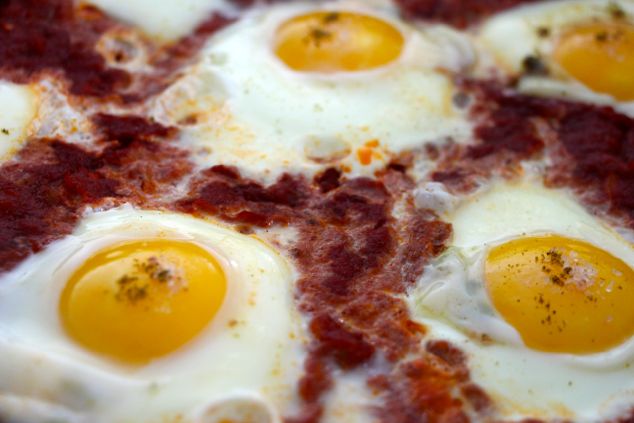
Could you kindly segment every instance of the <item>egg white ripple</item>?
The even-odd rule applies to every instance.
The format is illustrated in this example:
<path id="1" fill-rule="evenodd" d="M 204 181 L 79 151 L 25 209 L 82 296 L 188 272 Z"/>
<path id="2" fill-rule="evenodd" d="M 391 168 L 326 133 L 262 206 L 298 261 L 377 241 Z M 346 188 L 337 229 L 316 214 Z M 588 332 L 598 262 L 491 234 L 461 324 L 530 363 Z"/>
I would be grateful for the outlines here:
<path id="1" fill-rule="evenodd" d="M 47 422 L 54 418 L 71 422 L 165 422 L 180 416 L 179 422 L 214 423 L 221 417 L 250 413 L 261 417 L 254 422 L 269 423 L 278 419 L 277 410 L 283 409 L 294 401 L 294 388 L 303 360 L 303 332 L 298 315 L 292 304 L 292 269 L 278 254 L 256 238 L 240 234 L 212 222 L 173 213 L 138 210 L 128 206 L 108 211 L 88 213 L 73 234 L 48 246 L 45 250 L 29 258 L 11 272 L 2 275 L 0 283 L 0 416 L 13 421 L 34 423 Z M 132 240 L 163 238 L 193 242 L 210 251 L 218 260 L 226 274 L 228 286 L 225 302 L 208 327 L 192 341 L 173 353 L 143 366 L 128 366 L 114 363 L 81 348 L 64 333 L 58 314 L 59 297 L 70 274 L 95 252 L 115 243 Z"/>
<path id="2" fill-rule="evenodd" d="M 606 224 L 590 214 L 566 191 L 544 188 L 538 180 L 529 178 L 516 182 L 498 182 L 483 190 L 465 198 L 455 207 L 445 212 L 443 218 L 453 224 L 454 235 L 448 250 L 426 268 L 423 276 L 407 298 L 414 317 L 429 328 L 431 338 L 446 339 L 453 342 L 467 354 L 472 378 L 493 397 L 500 413 L 506 418 L 572 419 L 576 421 L 602 421 L 627 411 L 634 403 L 634 338 L 606 352 L 587 355 L 559 354 L 535 351 L 525 347 L 517 331 L 498 314 L 488 296 L 483 282 L 484 262 L 488 248 L 517 237 L 554 233 L 591 242 L 634 267 L 634 246 Z M 491 341 L 483 341 L 481 335 L 487 335 Z"/>
<path id="3" fill-rule="evenodd" d="M 207 165 L 220 163 L 236 165 L 253 175 L 271 179 L 286 171 L 314 173 L 328 163 L 340 164 L 354 174 L 370 174 L 387 163 L 391 154 L 422 146 L 425 142 L 442 140 L 452 136 L 457 140 L 467 139 L 472 129 L 465 112 L 452 103 L 454 88 L 448 73 L 469 66 L 474 59 L 473 50 L 467 38 L 443 25 L 411 26 L 400 21 L 395 8 L 387 2 L 335 1 L 322 3 L 298 2 L 254 9 L 234 24 L 212 37 L 200 55 L 200 61 L 184 72 L 184 76 L 158 99 L 155 110 L 156 118 L 173 124 L 193 115 L 197 116 L 196 124 L 183 126 L 183 141 L 199 152 L 198 161 Z M 350 11 L 375 16 L 388 22 L 400 30 L 406 39 L 404 50 L 399 58 L 386 66 L 367 71 L 330 73 L 298 72 L 289 69 L 273 52 L 273 38 L 278 25 L 295 16 L 318 10 Z M 369 165 L 360 165 L 355 151 L 370 140 L 377 140 L 379 157 Z"/>
<path id="4" fill-rule="evenodd" d="M 523 93 L 549 97 L 565 98 L 602 105 L 609 105 L 623 113 L 634 117 L 634 101 L 618 101 L 609 95 L 595 92 L 573 78 L 568 77 L 565 72 L 553 61 L 548 59 L 553 55 L 558 37 L 572 26 L 588 22 L 612 20 L 611 14 L 616 6 L 624 11 L 628 22 L 634 25 L 634 2 L 625 0 L 606 1 L 602 0 L 559 0 L 561 1 L 544 2 L 518 7 L 496 15 L 483 24 L 476 35 L 475 43 L 483 55 L 490 55 L 496 69 L 513 76 L 521 75 L 524 59 L 529 56 L 538 56 L 546 62 L 553 74 L 547 76 L 524 75 L 520 79 L 516 88 Z M 547 28 L 550 34 L 546 37 L 539 37 L 539 28 Z M 491 61 L 481 61 L 490 65 Z"/>

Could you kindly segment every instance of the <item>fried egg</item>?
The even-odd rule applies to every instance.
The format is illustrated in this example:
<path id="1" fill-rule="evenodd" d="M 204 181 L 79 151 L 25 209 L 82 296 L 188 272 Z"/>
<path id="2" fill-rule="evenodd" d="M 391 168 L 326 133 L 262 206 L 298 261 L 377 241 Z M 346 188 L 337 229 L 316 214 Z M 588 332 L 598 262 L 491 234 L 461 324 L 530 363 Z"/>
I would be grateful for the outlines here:
<path id="1" fill-rule="evenodd" d="M 2 277 L 0 295 L 0 416 L 11 421 L 44 422 L 55 417 L 70 422 L 218 422 L 230 419 L 268 423 L 278 420 L 277 411 L 293 401 L 295 381 L 301 371 L 303 334 L 291 297 L 292 268 L 274 251 L 253 236 L 243 235 L 212 222 L 174 213 L 137 210 L 128 206 L 104 212 L 89 212 L 72 235 L 54 243 Z"/>
<path id="2" fill-rule="evenodd" d="M 454 235 L 447 251 L 426 268 L 424 275 L 409 297 L 412 313 L 430 328 L 430 336 L 452 341 L 468 355 L 472 378 L 491 395 L 504 418 L 571 419 L 575 421 L 597 421 L 622 414 L 634 399 L 634 312 L 631 306 L 634 295 L 634 246 L 615 230 L 588 212 L 566 191 L 545 188 L 541 182 L 528 178 L 518 182 L 498 182 L 449 208 L 445 217 L 453 225 Z"/>
<path id="3" fill-rule="evenodd" d="M 16 84 L 4 81 L 0 81 L 0 162 L 5 161 L 18 151 L 31 130 L 31 123 L 37 114 L 39 97 L 36 89 L 28 85 L 24 85 Z"/>
<path id="4" fill-rule="evenodd" d="M 492 53 L 496 66 L 515 76 L 526 72 L 517 85 L 520 91 L 532 94 L 565 97 L 600 104 L 608 104 L 630 115 L 634 115 L 634 4 L 630 1 L 570 0 L 536 4 L 518 8 L 491 18 L 479 31 L 478 40 L 483 49 Z"/>
<path id="5" fill-rule="evenodd" d="M 336 165 L 353 174 L 371 174 L 386 164 L 394 153 L 422 147 L 425 142 L 454 138 L 461 141 L 469 136 L 471 126 L 463 111 L 452 103 L 454 88 L 449 73 L 470 65 L 473 59 L 473 52 L 468 40 L 455 31 L 439 25 L 416 28 L 398 20 L 396 11 L 389 3 L 344 1 L 320 4 L 298 2 L 254 9 L 243 16 L 240 21 L 216 34 L 200 54 L 200 61 L 185 71 L 183 77 L 157 100 L 156 119 L 172 123 L 180 123 L 183 130 L 182 142 L 199 152 L 198 159 L 205 164 L 223 163 L 238 166 L 253 176 L 274 178 L 281 173 L 290 171 L 312 173 L 328 165 Z"/>

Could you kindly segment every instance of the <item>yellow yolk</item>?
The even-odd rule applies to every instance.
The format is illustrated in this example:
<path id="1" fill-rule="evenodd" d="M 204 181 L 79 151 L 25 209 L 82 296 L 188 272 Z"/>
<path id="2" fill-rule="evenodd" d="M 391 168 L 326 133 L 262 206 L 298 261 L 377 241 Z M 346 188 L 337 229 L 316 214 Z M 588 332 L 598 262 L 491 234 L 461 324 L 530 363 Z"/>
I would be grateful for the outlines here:
<path id="1" fill-rule="evenodd" d="M 490 249 L 485 265 L 485 278 L 489 294 L 495 307 L 505 320 L 517 330 L 527 346 L 537 350 L 552 352 L 584 354 L 605 351 L 625 341 L 634 334 L 634 271 L 625 263 L 611 254 L 585 242 L 553 235 L 516 239 Z"/>
<path id="2" fill-rule="evenodd" d="M 620 101 L 627 101 L 634 100 L 634 26 L 621 23 L 593 23 L 584 26 L 576 27 L 562 36 L 557 45 L 554 54 L 554 59 L 568 74 L 582 83 L 595 92 L 608 94 Z"/>
<path id="3" fill-rule="evenodd" d="M 108 356 L 116 360 L 131 363 L 142 363 L 169 353 L 195 337 L 212 319 L 222 304 L 226 290 L 226 280 L 220 265 L 210 253 L 197 245 L 180 241 L 153 240 L 132 242 L 114 246 L 98 253 L 89 259 L 70 277 L 61 296 L 59 308 L 63 325 L 71 337 L 88 349 Z"/>
<path id="4" fill-rule="evenodd" d="M 291 18 L 279 27 L 275 35 L 275 51 L 278 57 L 291 68 L 298 71 L 321 72 L 357 71 L 373 69 L 388 64 L 400 56 L 405 39 L 399 30 L 385 21 L 370 16 L 347 12 L 316 12 Z"/>

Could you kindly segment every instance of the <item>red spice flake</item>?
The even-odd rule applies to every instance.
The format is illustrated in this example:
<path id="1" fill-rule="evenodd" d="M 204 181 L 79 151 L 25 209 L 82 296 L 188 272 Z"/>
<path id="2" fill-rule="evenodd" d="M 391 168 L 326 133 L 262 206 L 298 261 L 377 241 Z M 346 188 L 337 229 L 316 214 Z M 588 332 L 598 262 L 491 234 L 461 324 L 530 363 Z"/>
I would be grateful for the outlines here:
<path id="1" fill-rule="evenodd" d="M 521 4 L 536 2 L 537 0 L 395 0 L 405 17 L 427 20 L 442 22 L 461 28 L 474 24 L 486 17 Z"/>
<path id="2" fill-rule="evenodd" d="M 370 148 L 364 147 L 357 150 L 357 156 L 360 163 L 365 166 L 371 164 L 373 155 L 373 150 Z"/>

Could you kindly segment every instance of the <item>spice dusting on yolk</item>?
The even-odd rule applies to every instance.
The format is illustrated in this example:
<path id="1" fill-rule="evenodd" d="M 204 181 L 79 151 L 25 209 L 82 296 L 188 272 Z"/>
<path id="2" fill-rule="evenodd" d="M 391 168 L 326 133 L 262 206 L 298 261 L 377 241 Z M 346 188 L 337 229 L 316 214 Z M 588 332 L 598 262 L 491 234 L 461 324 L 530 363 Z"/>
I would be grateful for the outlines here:
<path id="1" fill-rule="evenodd" d="M 296 71 L 319 72 L 357 71 L 373 69 L 388 64 L 400 56 L 404 43 L 404 38 L 400 31 L 389 23 L 374 17 L 350 12 L 315 12 L 292 18 L 278 27 L 275 36 L 274 45 L 276 55 L 288 66 Z"/>
<path id="2" fill-rule="evenodd" d="M 602 352 L 622 343 L 634 334 L 634 271 L 626 263 L 607 252 L 583 241 L 552 235 L 516 239 L 492 248 L 485 263 L 485 282 L 494 306 L 504 319 L 516 329 L 527 346 L 536 350 L 562 353 L 585 354 Z"/>
<path id="3" fill-rule="evenodd" d="M 142 363 L 169 353 L 195 337 L 212 319 L 222 304 L 226 291 L 226 281 L 223 271 L 214 257 L 204 249 L 194 244 L 178 241 L 155 240 L 132 242 L 114 246 L 99 252 L 86 261 L 69 279 L 61 297 L 59 307 L 62 322 L 68 334 L 86 348 L 123 362 Z"/>
<path id="4" fill-rule="evenodd" d="M 562 36 L 558 41 L 554 54 L 554 59 L 568 74 L 582 83 L 595 92 L 607 94 L 620 101 L 629 101 L 634 100 L 634 26 L 620 21 L 603 23 L 592 23 L 573 28 Z"/>

